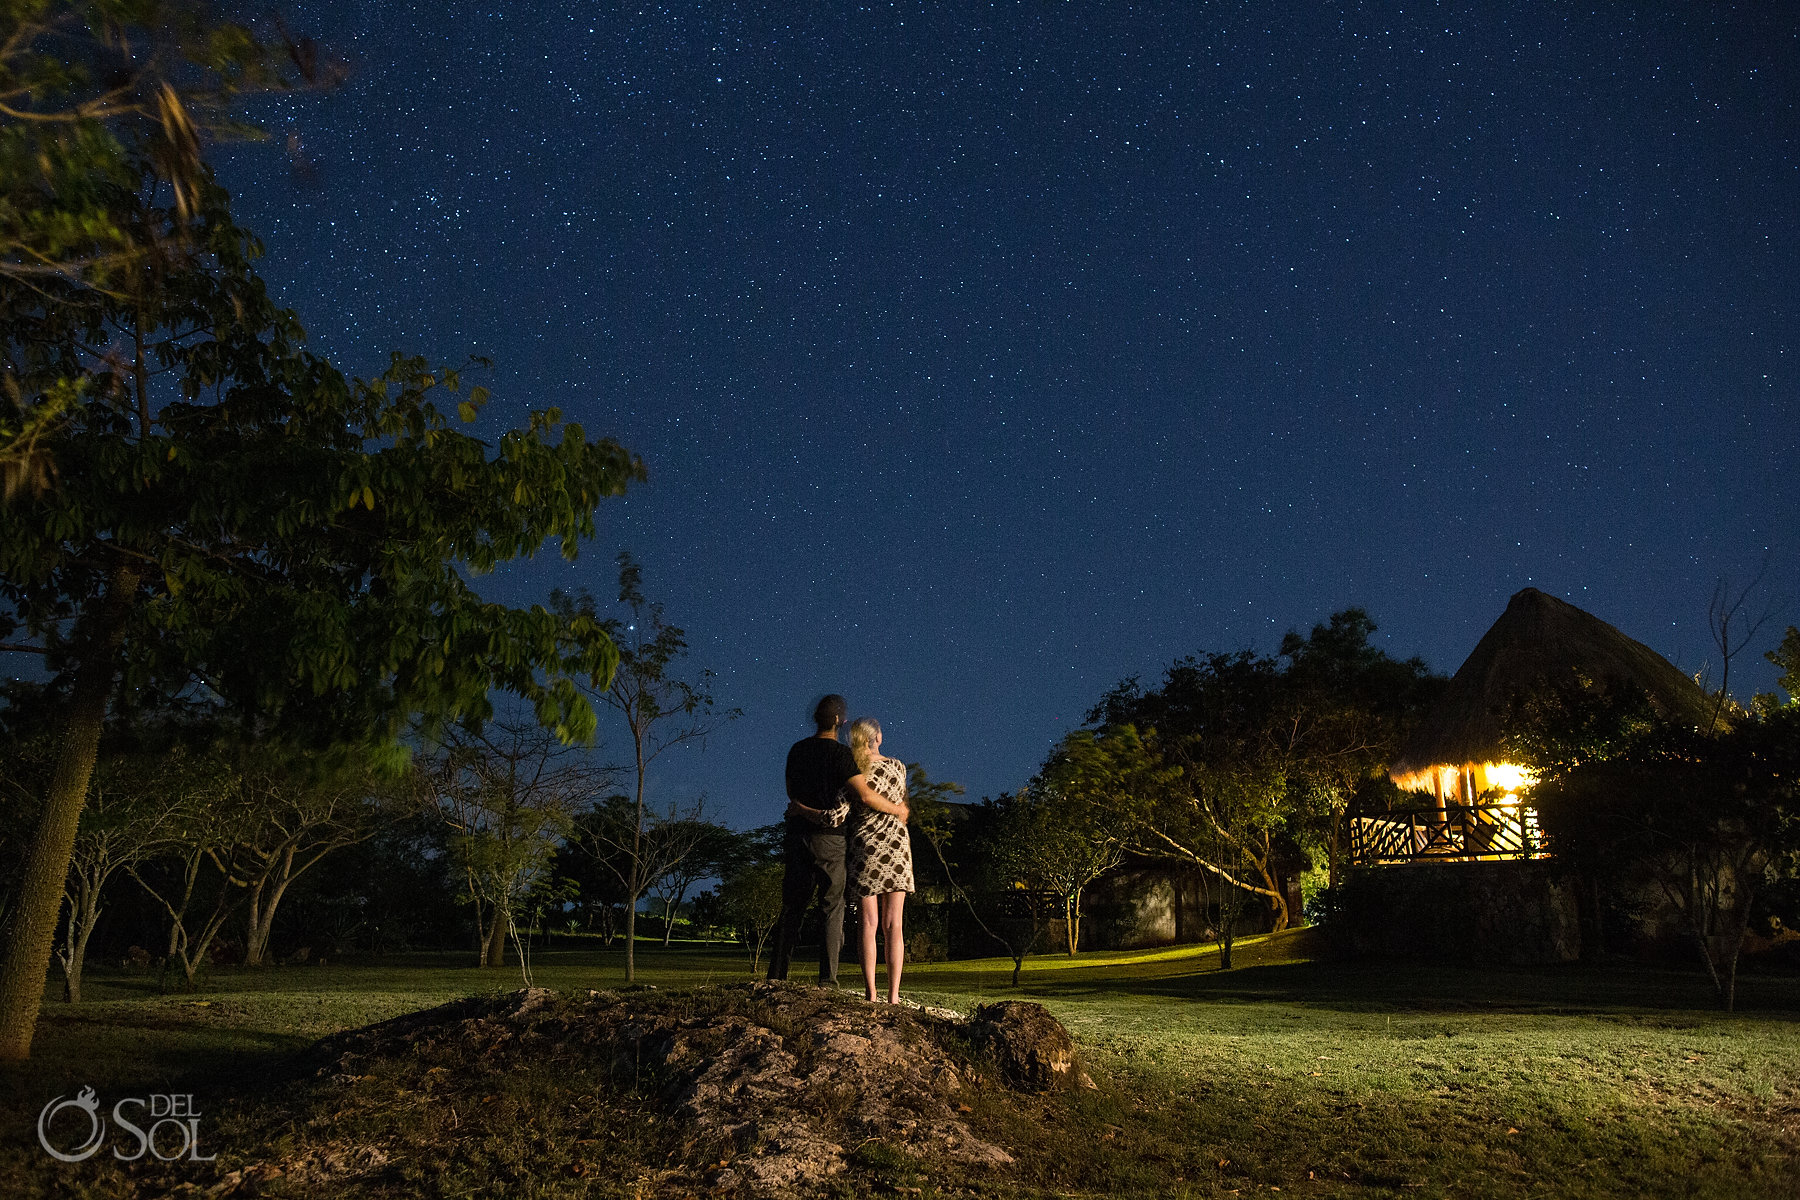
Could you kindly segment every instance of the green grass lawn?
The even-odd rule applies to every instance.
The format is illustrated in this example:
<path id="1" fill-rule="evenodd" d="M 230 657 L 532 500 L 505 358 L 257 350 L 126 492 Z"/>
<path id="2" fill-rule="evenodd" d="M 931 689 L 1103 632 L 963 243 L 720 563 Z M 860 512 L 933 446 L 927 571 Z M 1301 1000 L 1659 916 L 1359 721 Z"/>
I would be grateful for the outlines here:
<path id="1" fill-rule="evenodd" d="M 1222 973 L 1210 948 L 1032 959 L 1016 992 L 1006 959 L 910 966 L 907 995 L 958 1009 L 986 1000 L 1026 997 L 1050 1006 L 1072 1031 L 1101 1087 L 1065 1098 L 995 1102 L 975 1117 L 1024 1154 L 1007 1176 L 921 1175 L 874 1162 L 844 1193 L 1207 1197 L 1229 1195 L 1516 1197 L 1800 1197 L 1800 982 L 1791 977 L 1745 978 L 1737 1015 L 1711 1012 L 1706 981 L 1690 973 L 1638 967 L 1477 970 L 1312 960 L 1314 937 L 1306 931 L 1240 944 L 1236 970 Z M 0 1072 L 0 1195 L 157 1195 L 187 1183 L 209 1183 L 249 1148 L 231 1145 L 233 1107 L 252 1107 L 267 1083 L 293 1074 L 292 1059 L 320 1036 L 468 994 L 519 987 L 518 970 L 474 971 L 451 958 L 418 956 L 383 963 L 214 971 L 195 993 L 158 994 L 154 979 L 96 972 L 80 1007 L 47 1001 L 32 1062 Z M 35 1143 L 34 1122 L 45 1101 L 87 1085 L 110 1098 L 156 1091 L 192 1092 L 220 1163 L 125 1173 L 98 1160 L 68 1166 L 49 1160 Z M 639 982 L 672 989 L 748 978 L 742 955 L 704 947 L 640 948 Z M 623 984 L 619 951 L 546 951 L 535 962 L 536 983 L 565 991 Z M 543 1195 L 633 1195 L 629 1174 L 603 1171 L 542 1186 Z M 476 1194 L 421 1184 L 425 1194 Z"/>

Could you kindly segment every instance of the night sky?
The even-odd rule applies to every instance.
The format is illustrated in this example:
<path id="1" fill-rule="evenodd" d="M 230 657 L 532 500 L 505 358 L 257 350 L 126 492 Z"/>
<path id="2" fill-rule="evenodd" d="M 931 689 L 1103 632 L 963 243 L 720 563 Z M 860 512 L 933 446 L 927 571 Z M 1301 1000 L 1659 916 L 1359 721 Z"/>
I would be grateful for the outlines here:
<path id="1" fill-rule="evenodd" d="M 256 101 L 248 113 L 272 138 L 215 154 L 243 221 L 266 240 L 265 278 L 345 371 L 370 375 L 397 349 L 444 361 L 491 356 L 489 432 L 547 404 L 643 455 L 651 482 L 601 510 L 602 535 L 573 567 L 550 555 L 482 581 L 486 594 L 523 605 L 562 585 L 609 591 L 615 551 L 628 546 L 741 721 L 657 774 L 664 802 L 702 791 L 739 826 L 777 818 L 782 758 L 820 691 L 838 690 L 887 729 L 887 750 L 984 795 L 1016 787 L 1109 685 L 1195 651 L 1262 648 L 1351 604 L 1371 611 L 1386 649 L 1451 673 L 1516 590 L 1533 585 L 1596 613 L 1693 672 L 1708 663 L 1707 602 L 1719 577 L 1749 578 L 1766 556 L 1781 625 L 1800 621 L 1800 301 L 1800 9 L 1791 3 L 1646 6 L 1371 4 L 465 5 L 294 5 L 285 15 L 350 70 L 336 92 Z M 1772 626 L 1734 668 L 1734 691 L 1771 688 Z"/>

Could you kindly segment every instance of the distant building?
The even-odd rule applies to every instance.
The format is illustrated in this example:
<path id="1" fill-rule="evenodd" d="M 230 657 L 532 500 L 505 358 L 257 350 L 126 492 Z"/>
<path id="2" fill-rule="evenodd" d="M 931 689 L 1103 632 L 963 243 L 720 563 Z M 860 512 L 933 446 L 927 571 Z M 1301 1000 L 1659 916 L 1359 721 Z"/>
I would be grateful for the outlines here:
<path id="1" fill-rule="evenodd" d="M 1408 798 L 1352 812 L 1350 864 L 1339 927 L 1347 946 L 1369 956 L 1521 963 L 1565 962 L 1581 956 L 1585 929 L 1597 931 L 1601 901 L 1597 893 L 1578 895 L 1579 880 L 1551 858 L 1526 793 L 1533 776 L 1508 750 L 1516 737 L 1588 700 L 1644 700 L 1664 721 L 1702 726 L 1711 720 L 1713 704 L 1699 686 L 1653 650 L 1579 608 L 1531 588 L 1517 593 L 1450 682 L 1439 702 L 1392 762 L 1389 776 Z"/>
<path id="2" fill-rule="evenodd" d="M 1701 726 L 1711 717 L 1711 703 L 1700 687 L 1656 652 L 1581 609 L 1530 587 L 1517 593 L 1454 676 L 1432 712 L 1402 748 L 1389 769 L 1392 781 L 1417 799 L 1402 810 L 1357 812 L 1352 825 L 1352 864 L 1367 864 L 1541 856 L 1545 850 L 1531 809 L 1519 793 L 1533 781 L 1529 769 L 1511 760 L 1507 747 L 1537 705 L 1578 690 L 1597 697 L 1639 693 L 1664 720 Z"/>

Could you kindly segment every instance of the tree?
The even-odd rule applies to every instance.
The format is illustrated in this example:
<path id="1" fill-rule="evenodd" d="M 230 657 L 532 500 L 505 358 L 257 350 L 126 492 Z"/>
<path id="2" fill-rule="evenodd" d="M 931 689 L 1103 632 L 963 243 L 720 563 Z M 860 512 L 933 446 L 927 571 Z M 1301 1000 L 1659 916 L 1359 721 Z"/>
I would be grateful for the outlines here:
<path id="1" fill-rule="evenodd" d="M 1078 729 L 1065 737 L 1034 780 L 1011 801 L 1016 812 L 1013 834 L 1022 838 L 1030 861 L 1022 865 L 1028 890 L 1041 890 L 1058 896 L 1065 922 L 1067 953 L 1073 957 L 1079 946 L 1083 895 L 1088 885 L 1120 864 L 1132 829 L 1139 823 L 1143 799 L 1164 783 L 1170 772 L 1152 759 L 1135 729 L 1127 725 L 1094 732 Z"/>
<path id="2" fill-rule="evenodd" d="M 508 937 L 517 943 L 520 908 L 526 897 L 556 877 L 556 850 L 575 827 L 577 809 L 587 793 L 613 775 L 613 769 L 595 764 L 583 748 L 566 744 L 537 722 L 518 715 L 489 722 L 478 730 L 446 730 L 433 761 L 432 788 L 439 813 L 451 831 L 449 849 L 464 882 L 464 897 L 475 917 L 479 966 L 500 967 Z M 521 968 L 527 967 L 523 947 L 519 947 Z"/>
<path id="3" fill-rule="evenodd" d="M 1038 830 L 1033 812 L 1009 793 L 976 805 L 958 805 L 949 798 L 965 794 L 965 787 L 953 781 L 932 781 L 920 763 L 908 764 L 908 804 L 913 814 L 910 825 L 930 848 L 954 900 L 960 900 L 978 928 L 1014 961 L 1011 986 L 1018 987 L 1025 959 L 1037 949 L 1050 920 L 1064 911 L 1063 898 L 1041 887 L 1031 887 L 1037 857 L 1033 839 Z"/>
<path id="4" fill-rule="evenodd" d="M 280 903 L 292 885 L 329 855 L 373 836 L 383 824 L 403 814 L 412 804 L 410 775 L 385 778 L 361 747 L 349 747 L 321 755 L 310 755 L 267 741 L 240 748 L 236 786 L 243 806 L 260 817 L 238 855 L 239 882 L 247 889 L 244 964 L 266 965 L 272 929 Z"/>
<path id="5" fill-rule="evenodd" d="M 1782 672 L 1778 679 L 1778 686 L 1788 694 L 1787 704 L 1792 705 L 1800 704 L 1800 628 L 1789 626 L 1777 649 L 1765 653 L 1765 657 Z"/>
<path id="6" fill-rule="evenodd" d="M 120 871 L 130 872 L 163 849 L 173 837 L 170 825 L 195 792 L 221 791 L 227 782 L 215 763 L 190 755 L 180 746 L 156 754 L 130 753 L 111 755 L 97 767 L 84 808 L 65 887 L 67 910 L 64 939 L 56 954 L 64 976 L 64 999 L 79 1004 L 87 945 L 103 910 L 103 898 L 111 880 Z"/>
<path id="7" fill-rule="evenodd" d="M 760 973 L 760 963 L 781 912 L 783 866 L 778 860 L 766 859 L 738 864 L 728 871 L 713 894 L 716 899 L 707 908 L 716 915 L 720 922 L 732 928 L 750 956 L 750 971 L 753 976 Z"/>
<path id="8" fill-rule="evenodd" d="M 634 982 L 637 904 L 653 885 L 685 860 L 695 846 L 652 835 L 658 827 L 701 817 L 700 803 L 685 811 L 675 806 L 660 814 L 648 806 L 646 788 L 649 766 L 669 748 L 702 740 L 742 710 L 717 710 L 711 690 L 712 672 L 705 668 L 692 681 L 676 675 L 676 664 L 688 653 L 683 630 L 664 621 L 662 605 L 649 602 L 642 591 L 642 570 L 627 551 L 619 553 L 619 601 L 630 613 L 629 619 L 600 618 L 591 592 L 555 593 L 552 601 L 558 612 L 572 621 L 599 624 L 617 645 L 617 668 L 606 685 L 593 687 L 589 694 L 620 717 L 630 738 L 633 789 L 629 822 L 595 821 L 587 830 L 589 848 L 617 874 L 626 896 L 625 925 L 626 980 Z"/>
<path id="9" fill-rule="evenodd" d="M 750 974 L 756 975 L 781 911 L 783 867 L 782 858 L 782 826 L 773 825 L 742 832 L 729 831 L 718 862 L 718 885 L 694 897 L 694 918 L 698 923 L 729 928 L 750 955 Z"/>
<path id="10" fill-rule="evenodd" d="M 1185 657 L 1169 667 L 1158 690 L 1145 692 L 1133 678 L 1118 685 L 1087 715 L 1092 723 L 1143 730 L 1144 749 L 1162 770 L 1146 793 L 1132 848 L 1147 855 L 1191 863 L 1218 882 L 1262 898 L 1270 909 L 1275 929 L 1290 923 L 1284 875 L 1323 848 L 1335 874 L 1341 854 L 1344 814 L 1358 782 L 1378 775 L 1439 684 L 1419 659 L 1398 662 L 1368 643 L 1376 624 L 1360 609 L 1346 609 L 1314 628 L 1307 638 L 1288 633 L 1275 658 L 1248 651 Z"/>
<path id="11" fill-rule="evenodd" d="M 1760 633 L 1776 614 L 1772 601 L 1758 610 L 1748 609 L 1752 596 L 1760 589 L 1772 559 L 1766 554 L 1760 567 L 1748 583 L 1740 588 L 1735 588 L 1727 577 L 1720 577 L 1708 607 L 1708 628 L 1714 644 L 1721 654 L 1721 678 L 1712 718 L 1707 733 L 1716 731 L 1728 705 L 1734 706 L 1728 691 L 1732 662 Z"/>
<path id="12" fill-rule="evenodd" d="M 1782 879 L 1793 880 L 1800 865 L 1800 709 L 1786 705 L 1768 714 L 1746 714 L 1730 730 L 1715 736 L 1654 722 L 1601 757 L 1538 762 L 1541 777 L 1531 793 L 1560 856 L 1616 880 L 1648 876 L 1681 920 L 1724 1009 L 1734 1008 L 1737 961 L 1757 895 Z"/>
<path id="13" fill-rule="evenodd" d="M 672 862 L 670 868 L 648 888 L 650 896 L 661 903 L 664 923 L 663 947 L 670 945 L 675 917 L 689 891 L 701 881 L 717 876 L 732 859 L 738 835 L 728 828 L 706 820 L 685 817 L 653 826 L 652 836 L 663 844 L 655 851 L 658 858 Z"/>
<path id="14" fill-rule="evenodd" d="M 685 872 L 708 840 L 705 830 L 717 827 L 705 818 L 703 797 L 690 806 L 673 805 L 662 811 L 648 804 L 640 795 L 636 797 L 617 793 L 593 804 L 574 823 L 569 840 L 597 869 L 615 884 L 623 912 L 627 976 L 628 983 L 635 978 L 634 940 L 638 903 L 672 875 Z"/>
<path id="15" fill-rule="evenodd" d="M 192 252 L 184 222 L 160 230 L 131 220 L 119 199 L 133 188 L 139 164 L 149 163 L 168 184 L 182 222 L 194 215 L 205 180 L 200 147 L 207 136 L 253 135 L 255 131 L 229 120 L 231 98 L 246 90 L 289 86 L 276 72 L 267 46 L 242 25 L 217 19 L 207 6 L 187 0 L 0 0 L 0 281 L 53 293 L 63 302 L 87 289 L 116 292 L 146 258 L 168 259 Z M 0 381 L 0 502 L 48 488 L 57 470 L 53 441 L 94 380 L 78 374 L 31 395 L 9 376 Z M 310 39 L 295 40 L 281 32 L 293 62 L 309 85 L 332 81 Z"/>
<path id="16" fill-rule="evenodd" d="M 1025 959 L 1038 949 L 1046 926 L 1053 917 L 1064 910 L 1063 899 L 1039 869 L 1042 862 L 1037 841 L 1049 826 L 1044 808 L 1025 795 L 1004 793 L 993 799 L 984 798 L 971 813 L 967 829 L 958 831 L 956 873 L 963 882 L 954 886 L 983 932 L 1004 948 L 1013 962 L 1011 986 L 1018 987 Z"/>
<path id="17" fill-rule="evenodd" d="M 184 0 L 6 0 L 0 4 L 0 278 L 29 283 L 56 278 L 105 288 L 152 248 L 115 207 L 117 186 L 130 186 L 134 157 L 149 161 L 170 184 L 175 204 L 184 218 L 197 210 L 204 181 L 200 142 L 208 135 L 254 132 L 228 120 L 231 97 L 247 89 L 283 86 L 267 47 L 243 24 L 217 20 L 205 5 Z M 316 46 L 287 39 L 294 63 L 318 81 Z"/>
<path id="18" fill-rule="evenodd" d="M 1294 829 L 1299 824 L 1285 756 L 1296 727 L 1282 718 L 1280 669 L 1276 661 L 1247 651 L 1182 660 L 1169 669 L 1162 691 L 1143 695 L 1131 683 L 1113 691 L 1101 706 L 1112 720 L 1134 713 L 1151 722 L 1142 744 L 1161 766 L 1165 785 L 1153 790 L 1134 829 L 1133 847 L 1145 854 L 1194 864 L 1226 885 L 1261 896 L 1273 912 L 1275 929 L 1285 928 L 1288 916 L 1280 867 L 1296 851 Z"/>
<path id="19" fill-rule="evenodd" d="M 1291 630 L 1282 640 L 1277 656 L 1285 662 L 1286 719 L 1290 781 L 1305 798 L 1304 811 L 1324 816 L 1329 886 L 1339 885 L 1346 838 L 1344 822 L 1352 795 L 1366 781 L 1384 779 L 1389 761 L 1445 683 L 1418 657 L 1397 661 L 1369 642 L 1378 627 L 1363 609 L 1351 608 L 1332 614 L 1325 624 L 1315 624 L 1306 638 Z"/>
<path id="20" fill-rule="evenodd" d="M 257 244 L 230 220 L 222 190 L 203 186 L 191 221 L 169 207 L 160 182 L 146 173 L 128 211 L 145 228 L 184 231 L 205 253 L 164 261 L 145 258 L 115 293 L 75 292 L 51 279 L 31 289 L 0 279 L 0 373 L 29 398 L 84 384 L 65 429 L 55 436 L 59 486 L 14 501 L 0 527 L 0 645 L 44 656 L 61 705 L 59 750 L 0 966 L 0 1059 L 27 1055 L 69 858 L 103 723 L 114 702 L 203 692 L 227 709 L 308 744 L 359 741 L 399 750 L 397 736 L 414 713 L 432 728 L 491 717 L 493 692 L 517 695 L 566 740 L 591 738 L 596 718 L 574 681 L 605 687 L 618 656 L 604 629 L 587 616 L 485 603 L 467 579 L 555 540 L 568 558 L 595 532 L 594 507 L 644 474 L 641 463 L 612 441 L 595 441 L 548 409 L 490 445 L 454 427 L 436 401 L 449 396 L 462 423 L 475 421 L 487 394 L 477 387 L 458 401 L 459 375 L 397 356 L 379 378 L 353 382 L 304 347 L 297 319 L 272 304 L 249 265 Z"/>
<path id="21" fill-rule="evenodd" d="M 590 812 L 578 813 L 571 833 L 557 849 L 553 870 L 558 876 L 572 881 L 575 889 L 569 900 L 572 921 L 575 927 L 598 933 L 602 937 L 604 946 L 610 949 L 623 924 L 625 894 L 617 874 L 593 852 L 594 840 L 583 833 L 582 825 L 593 818 Z"/>
<path id="22" fill-rule="evenodd" d="M 164 968 L 179 967 L 186 987 L 193 988 L 199 970 L 209 958 L 216 942 L 247 895 L 236 879 L 239 848 L 252 837 L 260 815 L 240 805 L 228 759 L 215 751 L 212 763 L 198 758 L 186 776 L 187 786 L 171 808 L 164 826 L 169 835 L 162 845 L 164 852 L 129 864 L 127 873 L 162 907 L 169 923 Z"/>

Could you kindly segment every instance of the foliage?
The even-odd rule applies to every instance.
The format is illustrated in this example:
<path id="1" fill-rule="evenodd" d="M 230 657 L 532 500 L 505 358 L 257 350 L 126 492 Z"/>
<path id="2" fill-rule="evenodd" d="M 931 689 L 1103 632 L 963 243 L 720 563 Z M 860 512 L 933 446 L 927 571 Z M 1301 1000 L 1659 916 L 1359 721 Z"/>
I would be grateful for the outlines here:
<path id="1" fill-rule="evenodd" d="M 1026 890 L 1054 894 L 1061 903 L 1068 953 L 1073 956 L 1079 947 L 1083 891 L 1120 863 L 1126 850 L 1130 830 L 1140 822 L 1145 798 L 1161 789 L 1174 773 L 1154 760 L 1132 726 L 1111 727 L 1099 733 L 1079 729 L 1067 735 L 1032 782 L 1010 799 L 1005 826 L 1016 843 L 1000 853 L 1017 864 L 1018 882 Z"/>
<path id="2" fill-rule="evenodd" d="M 53 278 L 103 287 L 149 248 L 115 208 L 115 188 L 130 181 L 134 159 L 148 161 L 170 182 L 176 204 L 184 216 L 195 210 L 202 185 L 201 142 L 206 135 L 253 132 L 226 117 L 230 98 L 246 89 L 282 86 L 267 47 L 241 23 L 217 20 L 205 5 L 184 0 L 7 0 L 0 4 L 0 276 L 22 282 Z"/>
<path id="3" fill-rule="evenodd" d="M 1065 912 L 1064 899 L 1039 872 L 1033 840 L 1056 827 L 1049 812 L 1026 796 L 1004 793 L 994 798 L 985 798 L 971 809 L 964 828 L 958 830 L 954 861 L 944 861 L 954 890 L 962 898 L 980 928 L 1005 952 L 1012 963 L 1011 986 L 1018 987 L 1028 957 L 1039 949 L 1049 921 Z"/>
<path id="4" fill-rule="evenodd" d="M 612 777 L 613 769 L 595 764 L 583 748 L 564 743 L 545 727 L 522 716 L 511 716 L 475 730 L 446 730 L 433 757 L 429 786 L 436 809 L 449 830 L 448 850 L 462 881 L 463 898 L 474 914 L 480 966 L 499 966 L 509 936 L 518 951 L 521 969 L 530 987 L 528 958 L 518 936 L 528 901 L 561 877 L 556 868 L 556 849 L 575 828 L 577 811 L 591 791 Z"/>
<path id="5" fill-rule="evenodd" d="M 962 785 L 953 781 L 933 781 L 921 763 L 907 763 L 907 804 L 911 812 L 910 827 L 920 832 L 936 849 L 941 860 L 943 850 L 954 838 L 957 821 L 954 797 L 964 795 L 966 790 Z"/>
<path id="6" fill-rule="evenodd" d="M 771 826 L 735 835 L 733 848 L 721 862 L 719 884 L 696 899 L 695 907 L 698 920 L 730 928 L 749 954 L 751 975 L 759 973 L 762 958 L 781 913 L 784 866 L 781 855 L 782 827 Z"/>
<path id="7" fill-rule="evenodd" d="M 1708 738 L 1694 730 L 1654 725 L 1615 745 L 1607 756 L 1545 762 L 1533 798 L 1560 858 L 1617 884 L 1646 876 L 1680 917 L 1725 1009 L 1733 1008 L 1739 952 L 1759 895 L 1800 873 L 1800 710 L 1789 706 L 1764 715 L 1746 716 L 1725 732 Z"/>
<path id="8" fill-rule="evenodd" d="M 193 252 L 185 220 L 194 216 L 205 181 L 200 145 L 207 136 L 254 133 L 226 116 L 231 97 L 247 89 L 287 86 L 273 69 L 268 48 L 240 23 L 218 20 L 206 6 L 186 0 L 3 0 L 0 4 L 0 280 L 68 298 L 90 288 L 110 292 L 148 257 L 177 258 Z M 0 503 L 48 489 L 58 470 L 53 442 L 82 400 L 90 380 L 76 375 L 31 395 L 10 375 L 0 379 Z M 133 220 L 125 202 L 144 163 L 166 180 L 182 222 L 160 229 Z M 297 65 L 316 82 L 317 48 L 288 40 Z"/>
<path id="9" fill-rule="evenodd" d="M 415 711 L 443 719 L 486 718 L 495 687 L 522 696 L 569 738 L 590 737 L 594 719 L 568 676 L 606 680 L 615 657 L 605 633 L 590 622 L 481 602 L 465 579 L 556 539 L 567 557 L 594 531 L 593 506 L 643 472 L 615 443 L 590 441 L 551 409 L 501 439 L 498 451 L 453 425 L 438 403 L 454 404 L 456 420 L 473 421 L 487 394 L 478 386 L 459 399 L 460 374 L 399 357 L 373 382 L 350 381 L 305 348 L 293 314 L 275 308 L 249 266 L 259 247 L 230 221 L 222 190 L 207 184 L 191 233 L 208 254 L 202 263 L 160 262 L 131 277 L 129 303 L 98 297 L 57 306 L 37 293 L 12 291 L 0 315 L 4 371 L 32 393 L 86 379 L 83 401 L 57 445 L 64 482 L 53 492 L 15 504 L 0 540 L 0 592 L 55 671 L 73 668 L 103 599 L 116 598 L 128 694 L 179 695 L 198 684 L 242 711 L 317 730 L 392 733 Z M 178 226 L 179 217 L 156 204 L 156 180 L 147 177 L 132 217 L 148 227 Z"/>
<path id="10" fill-rule="evenodd" d="M 1789 705 L 1800 704 L 1800 628 L 1789 626 L 1778 647 L 1764 656 L 1781 671 L 1777 681 L 1780 688 L 1787 693 Z"/>
<path id="11" fill-rule="evenodd" d="M 1288 923 L 1286 877 L 1309 865 L 1312 852 L 1323 849 L 1336 875 L 1348 802 L 1361 781 L 1379 773 L 1438 685 L 1420 660 L 1396 661 L 1368 643 L 1376 624 L 1360 609 L 1346 609 L 1308 635 L 1287 634 L 1276 658 L 1246 651 L 1190 656 L 1171 665 L 1158 689 L 1146 692 L 1133 678 L 1105 695 L 1088 718 L 1107 727 L 1141 730 L 1144 760 L 1130 765 L 1139 781 L 1120 819 L 1134 822 L 1133 850 L 1196 865 L 1226 887 L 1259 896 L 1270 906 L 1278 929 Z"/>
<path id="12" fill-rule="evenodd" d="M 79 399 L 55 440 L 59 486 L 15 501 L 0 528 L 0 636 L 47 661 L 63 704 L 59 755 L 0 977 L 0 1056 L 25 1054 L 60 891 L 103 721 L 115 700 L 137 704 L 201 696 L 247 723 L 315 744 L 357 740 L 397 748 L 396 734 L 417 714 L 429 729 L 491 717 L 494 692 L 514 693 L 565 740 L 591 738 L 595 716 L 574 681 L 603 686 L 617 658 L 612 642 L 593 620 L 483 602 L 467 578 L 555 541 L 569 558 L 594 531 L 594 506 L 642 475 L 642 465 L 612 441 L 593 441 L 550 409 L 490 445 L 454 427 L 438 401 L 448 398 L 460 423 L 474 422 L 486 393 L 476 387 L 459 401 L 459 375 L 396 356 L 382 377 L 355 383 L 305 348 L 296 318 L 275 306 L 250 268 L 257 244 L 231 221 L 222 191 L 203 180 L 190 219 L 166 201 L 166 186 L 146 172 L 116 204 L 137 229 L 182 234 L 199 252 L 136 258 L 105 293 L 51 278 L 29 288 L 0 279 L 0 371 L 28 404 L 75 388 Z"/>
<path id="13" fill-rule="evenodd" d="M 657 855 L 674 864 L 648 888 L 649 897 L 661 903 L 663 915 L 663 947 L 670 946 L 676 917 L 690 890 L 703 880 L 716 877 L 736 860 L 742 835 L 726 827 L 697 816 L 685 816 L 651 826 L 651 837 L 661 843 Z"/>
<path id="14" fill-rule="evenodd" d="M 195 791 L 222 790 L 227 783 L 217 764 L 189 754 L 184 746 L 176 746 L 156 753 L 130 752 L 111 754 L 102 759 L 92 779 L 65 886 L 65 933 L 56 955 L 64 976 L 64 999 L 74 1004 L 81 1001 L 81 982 L 89 941 L 100 918 L 109 883 L 121 871 L 130 872 L 169 846 L 176 835 L 175 826 Z"/>

